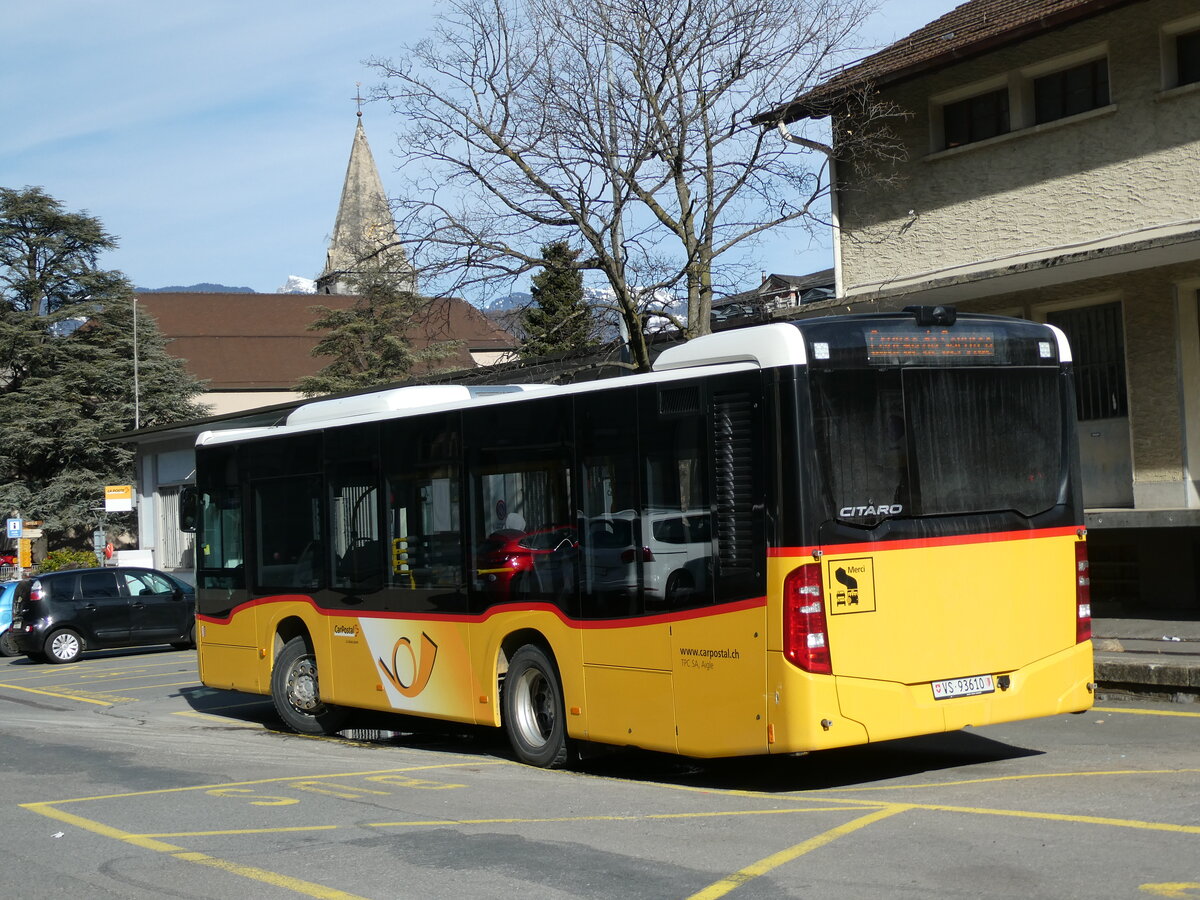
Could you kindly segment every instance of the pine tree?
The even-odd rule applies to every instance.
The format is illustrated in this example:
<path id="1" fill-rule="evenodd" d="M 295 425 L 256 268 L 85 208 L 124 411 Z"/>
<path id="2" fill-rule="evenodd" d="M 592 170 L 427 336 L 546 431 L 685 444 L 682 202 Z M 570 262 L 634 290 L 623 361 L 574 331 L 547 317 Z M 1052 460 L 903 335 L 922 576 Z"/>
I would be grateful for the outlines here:
<path id="1" fill-rule="evenodd" d="M 202 415 L 206 410 L 194 401 L 203 388 L 165 349 L 165 343 L 152 318 L 138 315 L 137 336 L 138 378 L 134 379 L 134 289 L 119 272 L 99 268 L 99 254 L 116 246 L 114 238 L 105 232 L 99 220 L 84 213 L 70 213 L 40 188 L 0 189 L 0 423 L 0 510 L 42 520 L 52 545 L 88 535 L 96 523 L 95 510 L 102 502 L 104 485 L 134 482 L 133 451 L 106 439 L 115 433 Z M 132 528 L 132 518 L 114 523 Z"/>
<path id="2" fill-rule="evenodd" d="M 566 242 L 555 242 L 541 247 L 545 268 L 531 279 L 531 291 L 534 302 L 523 314 L 522 323 L 525 334 L 519 352 L 520 358 L 527 359 L 570 353 L 585 352 L 594 344 L 594 325 L 590 308 L 584 301 L 581 273 L 575 264 L 580 252 L 572 249 Z"/>
<path id="3" fill-rule="evenodd" d="M 363 389 L 406 379 L 417 366 L 427 369 L 455 354 L 462 342 L 452 340 L 432 341 L 422 348 L 414 347 L 410 333 L 430 324 L 425 320 L 429 301 L 404 288 L 394 275 L 380 270 L 357 275 L 358 295 L 353 306 L 344 310 L 315 305 L 317 317 L 308 327 L 309 331 L 327 331 L 312 350 L 313 357 L 329 357 L 333 360 L 316 374 L 302 378 L 295 388 L 307 396 Z"/>

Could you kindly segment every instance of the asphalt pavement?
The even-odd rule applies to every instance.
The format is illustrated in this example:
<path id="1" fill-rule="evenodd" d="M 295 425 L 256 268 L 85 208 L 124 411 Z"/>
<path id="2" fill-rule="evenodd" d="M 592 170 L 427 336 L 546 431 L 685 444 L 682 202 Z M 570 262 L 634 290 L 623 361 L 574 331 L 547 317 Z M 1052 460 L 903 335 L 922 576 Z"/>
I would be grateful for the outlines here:
<path id="1" fill-rule="evenodd" d="M 1096 681 L 1101 693 L 1134 693 L 1183 702 L 1200 702 L 1200 619 L 1120 618 L 1094 618 L 1092 623 Z"/>

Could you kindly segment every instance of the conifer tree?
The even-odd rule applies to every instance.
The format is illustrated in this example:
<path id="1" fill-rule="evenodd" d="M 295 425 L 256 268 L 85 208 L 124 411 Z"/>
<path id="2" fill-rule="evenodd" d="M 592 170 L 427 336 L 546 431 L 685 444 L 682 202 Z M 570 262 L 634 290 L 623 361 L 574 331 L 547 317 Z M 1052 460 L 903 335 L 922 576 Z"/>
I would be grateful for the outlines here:
<path id="1" fill-rule="evenodd" d="M 359 292 L 352 307 L 344 309 L 314 306 L 317 316 L 307 330 L 327 332 L 311 351 L 314 357 L 329 357 L 333 360 L 316 374 L 302 378 L 295 388 L 307 396 L 364 389 L 406 379 L 418 366 L 427 369 L 455 354 L 461 342 L 452 340 L 432 341 L 420 348 L 414 346 L 410 333 L 426 325 L 429 301 L 407 289 L 395 275 L 382 271 L 369 271 L 355 277 Z"/>
<path id="2" fill-rule="evenodd" d="M 0 510 L 42 520 L 51 544 L 82 540 L 94 528 L 105 485 L 134 483 L 133 451 L 105 438 L 120 432 L 200 416 L 207 410 L 194 401 L 203 388 L 165 349 L 165 343 L 151 316 L 138 315 L 136 391 L 134 373 L 134 291 L 121 273 L 99 268 L 99 254 L 115 247 L 115 239 L 104 230 L 99 220 L 85 213 L 71 213 L 39 187 L 18 190 L 0 187 L 0 423 Z M 132 515 L 117 524 L 132 528 Z"/>
<path id="3" fill-rule="evenodd" d="M 522 323 L 525 334 L 519 351 L 521 358 L 526 359 L 569 353 L 584 352 L 594 343 L 594 326 L 591 309 L 584 299 L 581 273 L 576 265 L 580 251 L 571 249 L 567 242 L 553 242 L 542 247 L 544 268 L 531 279 L 531 292 L 534 303 L 523 314 Z"/>

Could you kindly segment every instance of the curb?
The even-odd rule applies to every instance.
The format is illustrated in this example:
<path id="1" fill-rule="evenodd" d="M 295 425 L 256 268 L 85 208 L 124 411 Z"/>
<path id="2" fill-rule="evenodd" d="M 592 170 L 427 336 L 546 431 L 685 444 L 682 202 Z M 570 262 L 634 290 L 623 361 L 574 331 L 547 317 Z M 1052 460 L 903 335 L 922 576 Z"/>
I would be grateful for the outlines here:
<path id="1" fill-rule="evenodd" d="M 1095 655 L 1094 660 L 1095 678 L 1098 683 L 1106 685 L 1136 686 L 1140 685 L 1152 689 L 1169 688 L 1179 690 L 1200 692 L 1200 662 L 1166 662 L 1141 659 L 1116 658 L 1106 655 Z M 1127 653 L 1119 657 L 1128 657 Z"/>

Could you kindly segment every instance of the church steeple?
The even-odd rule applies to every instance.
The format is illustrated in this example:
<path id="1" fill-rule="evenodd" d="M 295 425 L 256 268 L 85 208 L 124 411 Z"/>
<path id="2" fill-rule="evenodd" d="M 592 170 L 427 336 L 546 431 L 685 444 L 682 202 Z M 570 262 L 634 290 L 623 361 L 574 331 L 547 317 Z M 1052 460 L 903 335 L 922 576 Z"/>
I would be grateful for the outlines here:
<path id="1" fill-rule="evenodd" d="M 317 293 L 356 293 L 352 276 L 366 267 L 379 268 L 396 276 L 402 287 L 415 292 L 415 273 L 397 239 L 395 222 L 363 128 L 360 108 L 343 189 L 324 268 L 317 280 Z"/>

